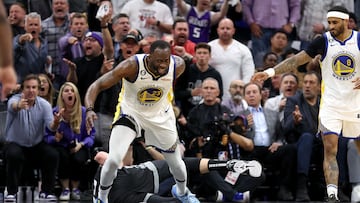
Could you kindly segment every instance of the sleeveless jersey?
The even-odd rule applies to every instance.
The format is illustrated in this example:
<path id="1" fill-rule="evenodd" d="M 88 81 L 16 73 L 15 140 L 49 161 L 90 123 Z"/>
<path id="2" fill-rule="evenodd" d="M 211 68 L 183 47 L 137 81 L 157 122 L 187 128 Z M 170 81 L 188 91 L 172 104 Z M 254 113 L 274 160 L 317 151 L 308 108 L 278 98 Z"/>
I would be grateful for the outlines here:
<path id="1" fill-rule="evenodd" d="M 354 83 L 351 82 L 357 77 L 360 77 L 360 66 L 359 35 L 357 31 L 353 31 L 351 36 L 343 42 L 339 41 L 331 36 L 330 32 L 326 32 L 324 35 L 326 40 L 326 47 L 323 55 L 321 61 L 322 85 L 321 87 L 322 93 L 320 108 L 320 116 L 329 116 L 321 114 L 322 108 L 330 111 L 339 112 L 339 119 L 350 121 L 360 122 L 360 90 L 354 90 Z"/>
<path id="2" fill-rule="evenodd" d="M 204 42 L 209 42 L 209 37 L 211 25 L 211 11 L 206 11 L 200 18 L 199 16 L 195 9 L 196 8 L 192 6 L 190 9 L 186 19 L 189 25 L 189 40 L 190 40 L 195 43 Z"/>
<path id="3" fill-rule="evenodd" d="M 170 57 L 170 61 L 168 73 L 160 77 L 157 77 L 150 72 L 145 61 L 147 54 L 137 54 L 135 56 L 138 66 L 138 71 L 136 80 L 134 82 L 130 82 L 123 77 L 122 89 L 119 96 L 119 102 L 115 116 L 115 121 L 123 114 L 130 116 L 135 120 L 137 129 L 142 129 L 144 130 L 146 144 L 155 146 L 163 150 L 168 150 L 174 146 L 177 139 L 176 121 L 172 106 L 173 92 L 173 83 L 175 75 L 175 60 L 173 56 Z M 137 136 L 141 136 L 139 131 Z"/>

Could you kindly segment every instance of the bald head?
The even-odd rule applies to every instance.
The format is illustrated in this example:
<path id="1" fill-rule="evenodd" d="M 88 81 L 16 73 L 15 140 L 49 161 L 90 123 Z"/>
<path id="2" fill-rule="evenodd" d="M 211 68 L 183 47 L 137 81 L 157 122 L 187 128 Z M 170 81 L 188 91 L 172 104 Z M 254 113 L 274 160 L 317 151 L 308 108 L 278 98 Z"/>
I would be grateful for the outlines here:
<path id="1" fill-rule="evenodd" d="M 234 33 L 235 35 L 235 30 L 233 21 L 232 20 L 228 18 L 225 18 L 220 21 L 218 26 L 217 31 L 219 38 L 220 41 L 225 44 L 231 43 Z"/>

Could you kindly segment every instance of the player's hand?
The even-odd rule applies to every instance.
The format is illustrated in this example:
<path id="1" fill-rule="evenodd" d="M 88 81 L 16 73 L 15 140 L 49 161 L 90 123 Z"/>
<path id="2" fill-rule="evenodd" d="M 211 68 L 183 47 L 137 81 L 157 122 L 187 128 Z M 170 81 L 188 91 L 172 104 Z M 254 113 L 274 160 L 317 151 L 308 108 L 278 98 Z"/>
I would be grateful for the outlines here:
<path id="1" fill-rule="evenodd" d="M 252 76 L 251 80 L 252 82 L 257 83 L 263 84 L 263 83 L 267 78 L 268 80 L 269 75 L 265 72 L 257 72 Z"/>
<path id="2" fill-rule="evenodd" d="M 352 89 L 360 89 L 360 77 L 355 78 L 353 81 L 352 79 L 352 83 L 354 83 L 354 88 Z"/>
<path id="3" fill-rule="evenodd" d="M 98 119 L 97 118 L 97 116 L 95 112 L 93 111 L 87 111 L 86 116 L 86 125 L 87 133 L 89 136 L 92 129 L 94 126 L 94 120 Z"/>
<path id="4" fill-rule="evenodd" d="M 5 99 L 7 96 L 9 94 L 14 90 L 16 89 L 17 76 L 15 71 L 14 68 L 15 67 L 9 66 L 7 67 L 0 67 L 0 82 L 2 83 L 1 96 L 1 101 L 5 100 Z"/>

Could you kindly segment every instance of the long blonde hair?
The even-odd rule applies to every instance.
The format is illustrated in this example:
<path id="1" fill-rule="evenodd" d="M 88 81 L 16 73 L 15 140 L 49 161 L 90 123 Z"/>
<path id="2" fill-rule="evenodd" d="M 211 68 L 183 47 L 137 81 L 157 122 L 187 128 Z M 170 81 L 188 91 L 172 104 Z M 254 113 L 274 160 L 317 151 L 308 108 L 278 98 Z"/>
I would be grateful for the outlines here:
<path id="1" fill-rule="evenodd" d="M 79 134 L 80 132 L 81 125 L 82 121 L 82 108 L 80 96 L 77 88 L 73 83 L 69 82 L 65 82 L 61 87 L 59 93 L 59 95 L 57 101 L 57 105 L 60 111 L 60 109 L 64 108 L 66 111 L 66 107 L 62 97 L 62 94 L 66 86 L 70 86 L 74 91 L 75 97 L 75 102 L 73 108 L 69 110 L 71 110 L 69 123 L 71 128 L 75 133 Z"/>

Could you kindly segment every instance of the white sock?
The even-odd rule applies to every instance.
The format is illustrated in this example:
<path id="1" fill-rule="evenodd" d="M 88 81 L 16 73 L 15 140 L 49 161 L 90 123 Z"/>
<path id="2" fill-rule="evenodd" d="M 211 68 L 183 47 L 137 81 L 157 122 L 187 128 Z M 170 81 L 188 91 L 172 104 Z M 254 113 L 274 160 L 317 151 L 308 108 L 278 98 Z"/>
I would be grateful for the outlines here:
<path id="1" fill-rule="evenodd" d="M 108 203 L 108 195 L 111 188 L 111 185 L 110 187 L 104 190 L 100 187 L 98 193 L 98 198 L 104 202 L 104 203 Z"/>
<path id="2" fill-rule="evenodd" d="M 337 199 L 338 199 L 338 189 L 337 185 L 332 184 L 328 184 L 327 187 L 327 195 L 330 196 L 332 194 L 334 194 Z"/>
<path id="3" fill-rule="evenodd" d="M 224 197 L 222 192 L 218 190 L 217 193 L 216 203 L 217 202 L 222 202 Z"/>
<path id="4" fill-rule="evenodd" d="M 187 194 L 188 190 L 186 186 L 186 183 L 184 182 L 180 182 L 176 180 L 176 182 L 177 192 L 179 196 L 183 196 L 183 195 Z M 183 189 L 184 188 L 186 189 Z"/>

